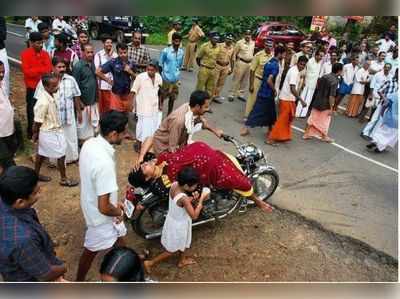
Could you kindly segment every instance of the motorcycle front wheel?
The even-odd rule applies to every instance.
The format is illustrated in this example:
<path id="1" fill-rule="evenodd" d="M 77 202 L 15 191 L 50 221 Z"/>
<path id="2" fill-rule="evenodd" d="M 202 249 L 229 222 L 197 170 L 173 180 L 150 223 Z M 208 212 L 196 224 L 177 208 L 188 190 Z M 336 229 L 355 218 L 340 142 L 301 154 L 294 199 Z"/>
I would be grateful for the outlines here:
<path id="1" fill-rule="evenodd" d="M 133 229 L 137 234 L 146 239 L 153 239 L 159 237 L 161 234 L 162 230 L 168 210 L 168 200 L 163 200 L 161 201 L 156 201 L 149 205 L 139 212 L 139 214 L 132 224 Z"/>
<path id="2" fill-rule="evenodd" d="M 255 193 L 261 200 L 266 201 L 272 196 L 279 184 L 279 176 L 275 169 L 268 169 L 259 174 L 252 177 L 251 176 L 252 185 L 253 183 L 253 188 Z"/>

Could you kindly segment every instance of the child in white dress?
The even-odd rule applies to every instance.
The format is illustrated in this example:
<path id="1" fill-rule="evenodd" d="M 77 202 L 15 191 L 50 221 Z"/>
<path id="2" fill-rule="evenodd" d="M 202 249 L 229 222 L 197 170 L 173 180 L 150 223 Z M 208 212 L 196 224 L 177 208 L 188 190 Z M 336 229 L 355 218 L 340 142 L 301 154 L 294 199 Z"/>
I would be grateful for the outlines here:
<path id="1" fill-rule="evenodd" d="M 169 196 L 169 207 L 167 216 L 162 230 L 161 243 L 164 247 L 165 251 L 153 259 L 144 261 L 144 267 L 147 273 L 150 273 L 151 267 L 179 252 L 180 256 L 178 264 L 179 268 L 196 263 L 193 259 L 184 255 L 186 249 L 190 248 L 192 231 L 192 221 L 197 219 L 203 206 L 203 201 L 209 197 L 210 192 L 210 188 L 203 188 L 201 195 L 195 191 L 199 181 L 199 174 L 191 167 L 186 167 L 179 172 L 177 176 L 177 182 L 172 183 Z M 193 192 L 193 196 L 188 196 L 186 192 L 190 193 Z"/>

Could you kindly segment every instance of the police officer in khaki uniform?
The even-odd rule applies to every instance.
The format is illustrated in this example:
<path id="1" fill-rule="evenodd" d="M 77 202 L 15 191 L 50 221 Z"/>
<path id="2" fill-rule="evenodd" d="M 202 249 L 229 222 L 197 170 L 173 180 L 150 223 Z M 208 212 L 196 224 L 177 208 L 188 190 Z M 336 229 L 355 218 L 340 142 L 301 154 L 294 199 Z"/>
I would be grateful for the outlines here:
<path id="1" fill-rule="evenodd" d="M 178 32 L 179 33 L 181 29 L 181 22 L 177 20 L 174 20 L 172 26 L 173 24 L 173 27 L 171 31 L 170 30 L 167 36 L 168 40 L 168 46 L 171 46 L 172 44 L 172 35 L 176 32 Z"/>
<path id="2" fill-rule="evenodd" d="M 196 90 L 207 91 L 211 97 L 213 96 L 216 80 L 216 70 L 217 58 L 220 48 L 217 44 L 220 38 L 218 33 L 214 32 L 210 32 L 210 40 L 206 43 L 201 46 L 197 55 L 196 61 L 199 66 L 198 78 L 197 83 Z"/>
<path id="3" fill-rule="evenodd" d="M 249 96 L 246 102 L 245 114 L 244 116 L 246 120 L 251 111 L 255 103 L 257 96 L 258 91 L 261 85 L 262 79 L 263 77 L 264 65 L 272 58 L 270 44 L 268 40 L 264 38 L 264 50 L 258 52 L 253 58 L 250 68 L 249 92 Z"/>
<path id="4" fill-rule="evenodd" d="M 233 35 L 228 33 L 225 37 L 225 42 L 219 44 L 220 50 L 217 57 L 216 73 L 217 71 L 216 80 L 216 84 L 213 96 L 216 103 L 223 103 L 220 101 L 225 99 L 222 97 L 220 95 L 225 83 L 226 77 L 232 73 L 234 68 L 233 51 L 234 53 L 233 39 Z"/>
<path id="5" fill-rule="evenodd" d="M 229 101 L 233 101 L 235 97 L 242 101 L 247 101 L 244 97 L 244 92 L 249 79 L 250 65 L 252 61 L 254 54 L 255 42 L 251 38 L 251 30 L 246 30 L 244 38 L 238 41 L 235 46 L 234 53 L 235 67 L 233 77 L 232 87 L 230 92 Z"/>
<path id="6" fill-rule="evenodd" d="M 193 23 L 191 28 L 187 36 L 183 36 L 188 38 L 188 44 L 186 45 L 184 57 L 184 61 L 183 65 L 182 70 L 186 70 L 190 72 L 193 70 L 193 67 L 196 55 L 197 45 L 198 41 L 205 35 L 204 33 L 198 24 L 198 18 L 193 18 Z"/>

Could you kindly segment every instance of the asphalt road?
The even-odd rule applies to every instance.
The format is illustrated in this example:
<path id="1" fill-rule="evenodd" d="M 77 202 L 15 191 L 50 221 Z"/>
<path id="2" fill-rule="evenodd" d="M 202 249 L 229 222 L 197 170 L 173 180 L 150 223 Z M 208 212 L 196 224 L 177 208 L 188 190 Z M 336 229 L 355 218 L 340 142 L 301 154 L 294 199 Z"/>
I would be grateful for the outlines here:
<path id="1" fill-rule="evenodd" d="M 305 120 L 296 120 L 294 124 L 294 139 L 289 143 L 273 147 L 263 144 L 265 129 L 260 128 L 251 130 L 251 135 L 244 138 L 238 135 L 245 103 L 237 101 L 212 105 L 214 113 L 206 115 L 215 125 L 222 128 L 226 133 L 237 137 L 241 140 L 254 143 L 261 147 L 278 170 L 281 179 L 280 186 L 270 201 L 277 206 L 300 214 L 305 217 L 316 221 L 329 230 L 363 241 L 376 249 L 384 252 L 398 259 L 398 165 L 397 148 L 378 155 L 367 151 L 364 145 L 368 143 L 359 137 L 362 126 L 355 120 L 339 115 L 332 122 L 330 134 L 335 140 L 334 144 L 322 143 L 316 140 L 303 141 L 301 131 L 305 126 Z M 19 60 L 20 54 L 24 47 L 23 39 L 24 27 L 8 25 L 9 32 L 6 43 L 8 54 L 11 58 Z M 196 85 L 196 71 L 193 73 L 183 72 L 179 97 L 176 106 L 186 101 Z M 204 140 L 216 147 L 234 153 L 234 148 L 206 132 L 201 132 L 195 137 Z M 156 59 L 162 46 L 149 46 L 152 57 Z M 232 79 L 228 78 L 223 94 L 226 95 Z M 101 48 L 100 42 L 94 41 L 96 50 Z"/>

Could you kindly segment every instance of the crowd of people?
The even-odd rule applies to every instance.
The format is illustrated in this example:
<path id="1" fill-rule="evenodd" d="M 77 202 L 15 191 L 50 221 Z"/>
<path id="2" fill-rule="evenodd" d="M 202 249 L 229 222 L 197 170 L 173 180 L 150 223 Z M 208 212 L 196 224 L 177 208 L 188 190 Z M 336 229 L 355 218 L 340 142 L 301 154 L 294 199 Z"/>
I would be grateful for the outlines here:
<path id="1" fill-rule="evenodd" d="M 39 199 L 40 183 L 53 179 L 40 173 L 43 162 L 55 166 L 60 174 L 59 184 L 64 187 L 81 187 L 80 203 L 87 229 L 75 280 L 84 281 L 94 259 L 99 252 L 109 251 L 104 258 L 100 271 L 102 281 L 142 281 L 155 265 L 176 253 L 180 253 L 179 268 L 196 262 L 185 253 L 191 245 L 191 220 L 198 218 L 210 192 L 207 186 L 233 190 L 253 201 L 262 211 L 269 212 L 274 208 L 258 198 L 250 182 L 229 155 L 214 149 L 205 143 L 193 141 L 193 134 L 204 129 L 221 138 L 223 131 L 210 125 L 204 115 L 212 110 L 213 103 L 226 104 L 222 94 L 227 77 L 233 73 L 231 88 L 226 99 L 247 102 L 243 108 L 243 125 L 239 135 L 246 136 L 253 127 L 268 127 L 264 143 L 275 145 L 292 139 L 292 124 L 295 118 L 308 118 L 303 139 L 316 138 L 329 143 L 335 142 L 328 134 L 332 117 L 339 112 L 344 98 L 350 96 L 344 114 L 350 117 L 358 117 L 361 123 L 369 116 L 369 121 L 360 135 L 371 142 L 365 146 L 378 154 L 397 144 L 398 52 L 396 28 L 392 26 L 377 42 L 364 37 L 357 42 L 338 41 L 325 29 L 301 43 L 298 53 L 294 43 L 272 45 L 266 38 L 263 48 L 256 53 L 250 30 L 244 32 L 243 38 L 235 42 L 232 34 L 208 33 L 209 41 L 199 45 L 205 35 L 196 17 L 186 37 L 182 35 L 179 21 L 175 21 L 168 35 L 168 46 L 162 50 L 158 62 L 151 59 L 149 49 L 142 43 L 141 31 L 133 31 L 131 44 L 118 43 L 114 49 L 112 36 L 102 35 L 102 49 L 97 52 L 84 29 L 77 32 L 78 40 L 72 47 L 68 47 L 68 38 L 62 30 L 66 25 L 62 17 L 56 17 L 50 25 L 33 16 L 27 20 L 28 47 L 21 53 L 21 67 L 26 88 L 27 137 L 35 143 L 34 169 L 15 165 L 14 157 L 18 147 L 17 126 L 9 90 L 9 70 L 5 48 L 6 31 L 4 18 L 0 18 L 0 206 L 1 239 L 0 250 L 0 271 L 5 281 L 63 281 L 67 267 L 56 255 L 49 235 L 40 223 L 32 206 Z M 132 164 L 129 182 L 134 187 L 150 187 L 153 192 L 169 199 L 169 208 L 161 239 L 165 252 L 151 260 L 127 247 L 125 239 L 127 232 L 124 222 L 126 205 L 119 197 L 114 146 L 126 139 L 133 140 L 138 157 Z M 191 93 L 190 100 L 179 107 L 173 107 L 179 95 L 181 71 L 193 72 L 195 61 L 198 66 L 196 90 Z M 79 180 L 66 174 L 70 163 L 79 163 Z M 163 103 L 168 98 L 167 113 L 163 116 Z M 183 37 L 189 39 L 186 48 L 182 48 Z"/>

